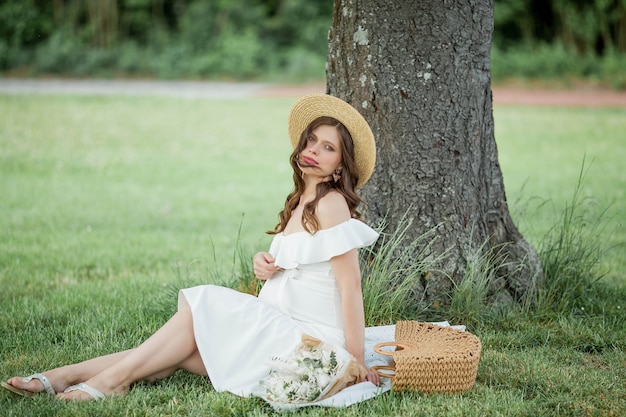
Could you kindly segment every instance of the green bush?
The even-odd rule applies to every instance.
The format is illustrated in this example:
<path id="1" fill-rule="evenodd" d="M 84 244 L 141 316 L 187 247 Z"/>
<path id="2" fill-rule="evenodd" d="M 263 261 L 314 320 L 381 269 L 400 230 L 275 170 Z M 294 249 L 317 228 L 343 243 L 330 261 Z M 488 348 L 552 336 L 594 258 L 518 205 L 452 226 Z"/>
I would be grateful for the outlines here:
<path id="1" fill-rule="evenodd" d="M 0 40 L 0 69 L 7 68 L 7 67 L 9 63 L 8 54 L 10 53 L 10 49 L 5 40 L 1 39 Z"/>
<path id="2" fill-rule="evenodd" d="M 494 79 L 503 79 L 511 77 L 517 77 L 547 79 L 563 77 L 568 74 L 575 75 L 580 73 L 580 67 L 576 55 L 568 51 L 561 45 L 537 44 L 539 45 L 521 45 L 514 48 L 510 48 L 505 52 L 495 47 L 492 50 L 492 75 Z"/>
<path id="3" fill-rule="evenodd" d="M 615 89 L 622 90 L 626 89 L 626 55 L 614 51 L 610 51 L 602 60 L 602 64 L 600 71 L 599 78 L 605 80 Z"/>
<path id="4" fill-rule="evenodd" d="M 116 69 L 123 74 L 135 75 L 149 72 L 148 71 L 146 62 L 149 62 L 150 56 L 150 52 L 140 47 L 136 42 L 128 42 L 118 47 L 116 55 Z"/>
<path id="5" fill-rule="evenodd" d="M 623 70 L 626 64 L 626 58 L 623 54 L 612 53 L 601 56 L 589 53 L 583 56 L 559 43 L 553 44 L 541 43 L 537 44 L 522 44 L 505 50 L 493 45 L 491 54 L 492 68 L 492 80 L 499 81 L 513 78 L 551 80 L 587 79 L 607 84 L 614 88 L 624 88 L 626 84 L 626 75 Z"/>
<path id="6" fill-rule="evenodd" d="M 64 31 L 57 31 L 43 44 L 36 50 L 33 65 L 35 71 L 41 73 L 73 73 L 74 69 L 80 66 L 87 48 L 78 40 Z"/>
<path id="7" fill-rule="evenodd" d="M 291 80 L 295 82 L 302 82 L 312 80 L 323 80 L 325 76 L 326 55 L 317 53 L 304 48 L 295 47 L 290 49 L 280 56 L 275 68 L 271 69 L 274 73 L 270 74 L 270 78 L 277 79 L 283 79 Z"/>
<path id="8" fill-rule="evenodd" d="M 54 30 L 53 20 L 49 8 L 48 4 L 36 5 L 33 0 L 3 0 L 0 4 L 0 39 L 13 48 L 20 49 L 27 48 L 37 44 L 43 39 L 47 38 Z"/>
<path id="9" fill-rule="evenodd" d="M 247 78 L 261 75 L 263 72 L 261 69 L 266 67 L 264 62 L 264 56 L 268 48 L 264 47 L 255 32 L 251 29 L 248 29 L 238 32 L 230 30 L 221 35 L 215 55 L 219 64 L 216 69 L 216 72 L 221 75 L 227 75 L 231 74 L 239 78 Z"/>

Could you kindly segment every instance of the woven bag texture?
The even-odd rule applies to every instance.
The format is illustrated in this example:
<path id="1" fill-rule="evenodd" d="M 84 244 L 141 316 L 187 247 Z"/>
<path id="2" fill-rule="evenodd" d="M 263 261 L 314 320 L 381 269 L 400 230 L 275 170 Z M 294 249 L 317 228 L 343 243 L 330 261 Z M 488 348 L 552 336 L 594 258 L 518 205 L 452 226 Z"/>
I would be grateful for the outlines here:
<path id="1" fill-rule="evenodd" d="M 406 342 L 415 345 L 415 349 L 406 349 L 394 351 L 391 355 L 395 363 L 395 376 L 392 383 L 395 391 L 412 390 L 428 393 L 438 392 L 447 393 L 457 393 L 471 389 L 475 383 L 481 352 L 481 343 L 477 336 L 470 333 L 428 323 L 413 321 L 398 321 L 396 325 L 395 336 L 396 342 Z"/>

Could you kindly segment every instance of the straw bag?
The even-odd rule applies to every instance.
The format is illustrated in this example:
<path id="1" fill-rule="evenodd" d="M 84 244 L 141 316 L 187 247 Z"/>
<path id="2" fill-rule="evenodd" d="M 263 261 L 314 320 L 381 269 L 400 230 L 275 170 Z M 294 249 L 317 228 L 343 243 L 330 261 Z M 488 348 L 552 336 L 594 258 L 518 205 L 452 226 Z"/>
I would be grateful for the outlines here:
<path id="1" fill-rule="evenodd" d="M 396 325 L 394 342 L 386 342 L 375 345 L 374 350 L 378 353 L 392 357 L 393 361 L 390 366 L 376 366 L 371 368 L 381 376 L 392 379 L 392 385 L 395 391 L 414 390 L 427 393 L 439 392 L 444 393 L 457 393 L 471 389 L 475 383 L 481 350 L 481 342 L 475 335 L 450 328 L 416 321 L 399 321 Z M 396 351 L 382 349 L 389 346 L 395 347 Z"/>

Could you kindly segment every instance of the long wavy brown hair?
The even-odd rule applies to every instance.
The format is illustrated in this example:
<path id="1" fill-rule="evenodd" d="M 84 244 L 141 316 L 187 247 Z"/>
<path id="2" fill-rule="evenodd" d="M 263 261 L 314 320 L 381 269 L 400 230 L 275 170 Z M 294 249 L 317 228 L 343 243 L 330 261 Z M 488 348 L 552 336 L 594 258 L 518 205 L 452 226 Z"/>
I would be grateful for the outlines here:
<path id="1" fill-rule="evenodd" d="M 304 181 L 302 177 L 302 172 L 297 163 L 298 157 L 306 147 L 308 138 L 313 130 L 322 125 L 327 125 L 336 127 L 341 138 L 341 178 L 336 182 L 332 180 L 320 182 L 317 186 L 315 198 L 304 206 L 302 218 L 302 227 L 312 235 L 320 229 L 319 222 L 315 213 L 318 202 L 331 190 L 335 190 L 343 195 L 347 202 L 352 218 L 358 219 L 362 216 L 357 207 L 363 202 L 354 190 L 359 179 L 354 158 L 354 145 L 351 135 L 345 126 L 335 118 L 325 116 L 314 119 L 302 133 L 298 143 L 290 157 L 290 163 L 293 169 L 294 190 L 287 196 L 284 208 L 279 214 L 279 222 L 269 234 L 278 234 L 284 230 L 300 200 L 304 190 Z"/>

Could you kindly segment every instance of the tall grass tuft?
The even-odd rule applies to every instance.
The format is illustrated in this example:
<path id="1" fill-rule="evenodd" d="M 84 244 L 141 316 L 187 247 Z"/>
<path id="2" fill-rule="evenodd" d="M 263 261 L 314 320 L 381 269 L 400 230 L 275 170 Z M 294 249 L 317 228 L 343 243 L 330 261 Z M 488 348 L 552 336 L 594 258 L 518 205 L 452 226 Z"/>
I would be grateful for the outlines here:
<path id="1" fill-rule="evenodd" d="M 256 278 L 253 269 L 253 250 L 247 245 L 242 242 L 242 234 L 243 216 L 242 218 L 239 227 L 229 273 L 222 270 L 218 270 L 219 275 L 213 274 L 213 280 L 221 285 L 234 289 L 238 291 L 257 296 L 262 286 L 262 281 Z"/>
<path id="2" fill-rule="evenodd" d="M 608 251 L 605 238 L 605 220 L 608 208 L 602 209 L 598 211 L 594 209 L 596 205 L 594 199 L 582 197 L 582 185 L 585 174 L 584 161 L 576 185 L 570 201 L 567 202 L 561 216 L 546 234 L 539 246 L 539 255 L 544 269 L 545 281 L 537 293 L 536 308 L 539 312 L 550 310 L 557 312 L 566 312 L 584 305 L 593 286 L 603 277 L 604 273 L 598 268 L 603 255 Z"/>
<path id="3" fill-rule="evenodd" d="M 465 272 L 462 280 L 458 283 L 452 280 L 453 288 L 450 294 L 450 301 L 448 309 L 448 318 L 457 323 L 463 323 L 467 325 L 475 325 L 486 320 L 488 315 L 501 306 L 490 300 L 492 284 L 497 280 L 497 271 L 504 269 L 505 257 L 499 247 L 489 248 L 486 240 L 482 245 L 469 251 L 467 256 Z"/>
<path id="4" fill-rule="evenodd" d="M 434 229 L 423 234 L 412 241 L 407 242 L 406 233 L 412 222 L 410 218 L 405 214 L 392 234 L 385 233 L 386 225 L 384 221 L 379 228 L 381 234 L 376 245 L 365 249 L 361 249 L 360 256 L 361 272 L 366 325 L 370 326 L 391 324 L 403 319 L 415 319 L 429 307 L 423 297 L 426 288 L 421 288 L 421 283 L 435 267 L 442 256 L 433 255 L 431 248 L 436 238 Z"/>

